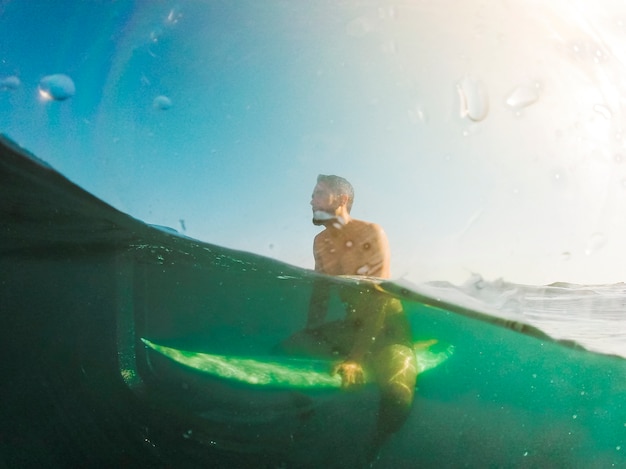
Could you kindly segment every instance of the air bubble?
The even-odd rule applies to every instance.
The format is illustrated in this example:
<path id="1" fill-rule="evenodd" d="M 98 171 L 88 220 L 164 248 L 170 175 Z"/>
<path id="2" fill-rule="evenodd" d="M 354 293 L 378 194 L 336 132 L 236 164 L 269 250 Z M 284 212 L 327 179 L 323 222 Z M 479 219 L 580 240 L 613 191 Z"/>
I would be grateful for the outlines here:
<path id="1" fill-rule="evenodd" d="M 468 117 L 471 121 L 481 121 L 486 118 L 489 110 L 488 96 L 484 86 L 481 82 L 470 77 L 465 77 L 457 86 L 457 90 L 460 102 L 460 118 Z"/>
<path id="2" fill-rule="evenodd" d="M 163 110 L 167 110 L 171 108 L 172 107 L 172 103 L 171 99 L 166 96 L 162 95 L 156 97 L 153 101 L 153 107 L 154 109 Z"/>
<path id="3" fill-rule="evenodd" d="M 517 86 L 511 93 L 506 100 L 506 105 L 510 108 L 514 110 L 520 110 L 534 103 L 539 99 L 539 95 L 538 91 L 536 87 L 524 86 Z"/>
<path id="4" fill-rule="evenodd" d="M 54 74 L 42 78 L 39 84 L 39 93 L 42 98 L 49 100 L 63 101 L 68 99 L 75 94 L 75 86 L 73 81 L 69 76 L 62 74 Z"/>
<path id="5" fill-rule="evenodd" d="M 22 84 L 17 76 L 9 76 L 4 78 L 0 79 L 0 90 L 16 90 Z"/>

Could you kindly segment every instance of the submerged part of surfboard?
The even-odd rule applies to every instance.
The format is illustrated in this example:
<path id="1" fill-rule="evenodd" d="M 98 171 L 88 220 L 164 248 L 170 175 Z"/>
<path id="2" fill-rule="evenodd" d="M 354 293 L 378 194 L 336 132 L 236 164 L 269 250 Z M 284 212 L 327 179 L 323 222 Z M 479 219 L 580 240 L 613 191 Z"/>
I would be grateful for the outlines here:
<path id="1" fill-rule="evenodd" d="M 254 385 L 282 388 L 340 388 L 342 379 L 337 375 L 332 376 L 328 373 L 331 365 L 329 360 L 282 357 L 273 356 L 258 358 L 221 355 L 183 350 L 158 344 L 146 339 L 141 338 L 145 345 L 180 364 L 209 375 Z M 448 346 L 445 350 L 438 352 L 431 351 L 427 342 L 425 347 L 418 343 L 415 348 L 419 373 L 432 369 L 448 359 L 453 354 L 453 346 Z"/>

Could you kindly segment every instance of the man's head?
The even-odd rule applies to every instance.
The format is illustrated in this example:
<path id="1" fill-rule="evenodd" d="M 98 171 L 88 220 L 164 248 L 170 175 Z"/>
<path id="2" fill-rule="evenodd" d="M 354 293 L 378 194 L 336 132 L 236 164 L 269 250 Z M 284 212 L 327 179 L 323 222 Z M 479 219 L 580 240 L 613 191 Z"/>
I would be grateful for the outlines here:
<path id="1" fill-rule="evenodd" d="M 341 223 L 345 223 L 349 217 L 353 202 L 354 196 L 354 191 L 352 185 L 345 179 L 341 177 L 333 175 L 318 175 L 317 182 L 312 197 L 311 204 L 314 214 L 313 223 L 317 225 L 327 224 L 330 220 L 336 220 Z"/>

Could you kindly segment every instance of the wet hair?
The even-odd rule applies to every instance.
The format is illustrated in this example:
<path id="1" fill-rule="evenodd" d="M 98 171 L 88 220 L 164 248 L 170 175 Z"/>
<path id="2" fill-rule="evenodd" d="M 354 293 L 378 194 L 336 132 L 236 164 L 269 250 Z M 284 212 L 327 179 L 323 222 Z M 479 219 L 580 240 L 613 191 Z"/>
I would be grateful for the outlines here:
<path id="1" fill-rule="evenodd" d="M 346 206 L 348 213 L 350 213 L 352 206 L 354 198 L 354 190 L 352 185 L 344 178 L 334 175 L 325 175 L 319 174 L 316 182 L 325 184 L 331 191 L 335 196 L 346 195 L 348 196 L 348 200 Z"/>

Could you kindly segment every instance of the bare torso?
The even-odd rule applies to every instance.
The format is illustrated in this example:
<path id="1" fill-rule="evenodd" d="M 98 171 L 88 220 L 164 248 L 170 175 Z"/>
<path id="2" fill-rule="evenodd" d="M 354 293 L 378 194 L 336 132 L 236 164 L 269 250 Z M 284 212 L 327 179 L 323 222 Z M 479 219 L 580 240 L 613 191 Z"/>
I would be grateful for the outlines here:
<path id="1" fill-rule="evenodd" d="M 330 275 L 359 275 L 389 278 L 390 274 L 389 270 L 390 258 L 388 242 L 385 233 L 379 225 L 358 220 L 352 219 L 345 225 L 331 225 L 315 237 L 314 244 L 315 267 L 317 271 Z"/>

